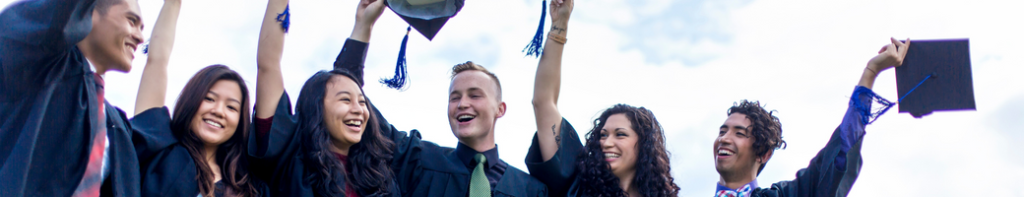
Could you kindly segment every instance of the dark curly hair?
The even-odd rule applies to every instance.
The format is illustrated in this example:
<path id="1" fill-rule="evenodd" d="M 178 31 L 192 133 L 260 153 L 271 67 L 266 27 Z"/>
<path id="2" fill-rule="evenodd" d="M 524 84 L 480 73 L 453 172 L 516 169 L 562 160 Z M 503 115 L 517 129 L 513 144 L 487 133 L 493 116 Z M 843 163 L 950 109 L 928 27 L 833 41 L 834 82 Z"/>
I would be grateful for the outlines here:
<path id="1" fill-rule="evenodd" d="M 601 137 L 601 130 L 609 117 L 616 114 L 623 114 L 630 120 L 633 130 L 637 132 L 638 137 L 637 146 L 636 176 L 632 182 L 633 186 L 637 187 L 641 196 L 653 197 L 670 196 L 677 196 L 679 188 L 675 183 L 670 172 L 669 154 L 666 149 L 664 132 L 660 124 L 651 111 L 643 107 L 639 108 L 624 104 L 617 104 L 602 113 L 600 117 L 594 120 L 594 128 L 588 132 L 584 151 L 578 157 L 577 167 L 579 171 L 579 192 L 584 196 L 627 196 L 620 186 L 620 180 L 612 174 L 609 163 L 605 160 L 600 141 Z"/>
<path id="2" fill-rule="evenodd" d="M 392 180 L 392 171 L 389 166 L 394 148 L 394 143 L 382 135 L 373 111 L 368 112 L 370 118 L 359 142 L 350 147 L 349 156 L 349 166 L 344 166 L 338 158 L 330 151 L 331 137 L 324 123 L 324 101 L 327 83 L 335 76 L 344 76 L 356 81 L 362 91 L 362 86 L 353 74 L 345 70 L 338 69 L 330 71 L 320 71 L 306 81 L 302 88 L 297 101 L 298 131 L 302 132 L 302 157 L 309 173 L 304 177 L 305 181 L 310 182 L 317 196 L 344 196 L 345 192 L 356 192 L 362 196 L 387 196 L 393 185 Z M 346 181 L 350 181 L 354 191 L 344 191 Z M 368 99 L 367 105 L 372 106 Z M 345 173 L 346 168 L 350 173 Z"/>
<path id="3" fill-rule="evenodd" d="M 199 191 L 202 196 L 213 196 L 215 192 L 214 174 L 210 166 L 205 161 L 206 156 L 203 150 L 204 145 L 202 141 L 191 129 L 192 121 L 206 96 L 215 83 L 221 80 L 226 80 L 237 83 L 241 91 L 241 106 L 238 125 L 233 135 L 226 141 L 219 145 L 214 157 L 215 162 L 221 166 L 222 181 L 229 191 L 240 196 L 259 196 L 258 191 L 254 185 L 254 176 L 250 176 L 248 169 L 247 150 L 247 145 L 249 121 L 250 106 L 248 89 L 240 74 L 223 65 L 211 65 L 200 70 L 186 84 L 177 100 L 170 125 L 172 132 L 189 153 L 193 160 L 197 170 L 196 179 L 199 184 Z"/>
<path id="4" fill-rule="evenodd" d="M 752 147 L 758 157 L 763 156 L 772 150 L 785 149 L 786 143 L 782 138 L 781 121 L 772 113 L 776 110 L 766 111 L 758 101 L 753 101 L 744 100 L 735 104 L 727 111 L 727 115 L 731 115 L 734 113 L 744 114 L 751 123 L 748 127 L 754 138 L 754 142 Z M 765 162 L 758 169 L 758 174 L 762 171 L 766 164 Z"/>

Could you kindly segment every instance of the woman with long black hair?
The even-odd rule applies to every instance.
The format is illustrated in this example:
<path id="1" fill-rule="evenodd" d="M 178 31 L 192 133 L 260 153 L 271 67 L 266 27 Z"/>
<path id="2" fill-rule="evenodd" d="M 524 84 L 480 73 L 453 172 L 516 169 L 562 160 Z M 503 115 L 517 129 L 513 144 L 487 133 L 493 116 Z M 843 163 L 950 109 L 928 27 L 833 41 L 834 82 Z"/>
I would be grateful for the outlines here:
<path id="1" fill-rule="evenodd" d="M 335 63 L 335 67 L 356 67 L 360 70 L 337 69 L 319 72 L 306 81 L 299 93 L 295 114 L 291 113 L 291 107 L 288 95 L 284 90 L 280 62 L 286 28 L 281 24 L 287 24 L 287 0 L 270 0 L 261 31 L 258 52 L 258 64 L 255 133 L 249 142 L 253 147 L 248 153 L 256 158 L 253 167 L 270 182 L 275 196 L 400 196 L 389 165 L 394 145 L 390 140 L 382 136 L 370 104 L 362 90 L 362 66 L 372 25 L 383 11 L 383 0 L 364 0 L 360 2 L 357 13 L 355 29 Z M 284 20 L 280 20 L 279 12 L 284 13 Z"/>
<path id="2" fill-rule="evenodd" d="M 533 101 L 538 130 L 527 155 L 526 162 L 531 175 L 548 185 L 550 196 L 646 196 L 650 197 L 677 196 L 679 188 L 674 182 L 670 172 L 669 155 L 665 147 L 664 131 L 652 112 L 645 108 L 618 104 L 604 111 L 599 118 L 594 120 L 594 127 L 586 135 L 586 145 L 581 144 L 575 129 L 561 116 L 557 108 L 557 101 L 560 88 L 561 58 L 566 38 L 568 21 L 573 5 L 574 0 L 552 0 L 550 8 L 552 27 L 537 69 Z"/>
<path id="3" fill-rule="evenodd" d="M 203 68 L 190 79 L 178 98 L 171 116 L 164 104 L 167 82 L 167 65 L 172 48 L 177 17 L 181 2 L 177 0 L 166 0 L 156 24 L 148 52 L 149 56 L 143 75 L 136 103 L 136 115 L 131 121 L 134 131 L 133 140 L 140 162 L 142 196 L 200 196 L 204 197 L 243 196 L 249 197 L 269 196 L 269 190 L 264 183 L 249 174 L 246 152 L 250 109 L 249 94 L 243 78 L 236 72 L 223 65 L 214 65 Z"/>

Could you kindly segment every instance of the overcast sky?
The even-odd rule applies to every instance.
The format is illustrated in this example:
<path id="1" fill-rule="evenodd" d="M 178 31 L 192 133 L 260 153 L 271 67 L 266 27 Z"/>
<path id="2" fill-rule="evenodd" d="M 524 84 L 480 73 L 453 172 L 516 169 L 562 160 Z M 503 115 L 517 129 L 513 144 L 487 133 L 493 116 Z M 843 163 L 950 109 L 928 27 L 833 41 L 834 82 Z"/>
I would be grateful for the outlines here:
<path id="1" fill-rule="evenodd" d="M 1024 156 L 1016 145 L 1024 143 L 1024 77 L 1024 47 L 1022 2 L 1001 0 L 870 0 L 842 1 L 794 0 L 655 0 L 638 1 L 588 0 L 576 2 L 564 53 L 560 111 L 581 132 L 588 131 L 599 112 L 619 102 L 651 109 L 666 129 L 673 174 L 683 196 L 712 196 L 718 176 L 713 166 L 712 144 L 730 106 L 741 99 L 759 100 L 778 113 L 789 148 L 776 152 L 759 178 L 762 188 L 778 181 L 789 180 L 822 148 L 841 119 L 865 64 L 890 37 L 920 39 L 969 38 L 977 111 L 938 112 L 920 119 L 890 111 L 868 127 L 862 150 L 864 165 L 850 196 L 1024 196 Z M 538 59 L 527 57 L 521 52 L 536 31 L 542 2 L 535 0 L 469 1 L 431 42 L 413 31 L 407 50 L 410 87 L 400 92 L 375 83 L 381 77 L 391 77 L 406 24 L 388 9 L 378 21 L 373 32 L 367 62 L 365 91 L 387 118 L 401 130 L 419 129 L 426 139 L 448 147 L 458 144 L 445 118 L 450 67 L 469 60 L 495 71 L 502 82 L 508 114 L 497 122 L 496 134 L 502 160 L 525 171 L 523 160 L 535 128 L 531 104 L 533 79 Z M 200 69 L 211 64 L 225 64 L 244 75 L 250 88 L 255 88 L 257 38 L 266 2 L 258 0 L 184 1 L 170 67 L 167 105 L 172 105 L 187 80 Z M 282 62 L 286 88 L 294 101 L 303 82 L 318 70 L 329 69 L 353 25 L 356 0 L 298 0 L 291 3 L 292 25 L 287 38 Z M 106 74 L 108 101 L 131 114 L 146 57 L 138 54 L 131 72 Z M 894 102 L 897 98 L 894 70 L 881 73 L 873 90 Z M 145 23 L 152 28 L 163 1 L 140 0 Z"/>

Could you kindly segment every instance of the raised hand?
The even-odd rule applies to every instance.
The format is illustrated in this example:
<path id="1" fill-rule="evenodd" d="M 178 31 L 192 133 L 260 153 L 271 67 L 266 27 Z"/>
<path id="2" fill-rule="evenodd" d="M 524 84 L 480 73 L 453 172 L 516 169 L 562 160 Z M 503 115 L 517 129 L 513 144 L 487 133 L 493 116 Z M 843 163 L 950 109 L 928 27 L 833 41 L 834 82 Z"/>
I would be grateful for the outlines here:
<path id="1" fill-rule="evenodd" d="M 891 44 L 888 44 L 881 49 L 876 56 L 869 61 L 863 72 L 862 76 L 858 85 L 871 89 L 878 74 L 884 70 L 902 65 L 904 59 L 910 46 L 910 39 L 908 38 L 905 42 L 901 42 L 891 37 Z"/>
<path id="2" fill-rule="evenodd" d="M 384 0 L 361 0 L 357 8 L 355 26 L 350 38 L 362 42 L 368 42 L 372 28 L 381 15 L 384 9 Z"/>
<path id="3" fill-rule="evenodd" d="M 555 25 L 561 26 L 563 29 L 567 24 L 574 5 L 574 0 L 551 0 L 549 7 L 549 12 L 551 16 L 553 26 L 553 30 Z"/>
<path id="4" fill-rule="evenodd" d="M 894 38 L 890 38 L 892 43 L 882 47 L 876 56 L 869 61 L 867 67 L 876 73 L 893 67 L 897 67 L 901 65 L 906 55 L 909 48 L 910 43 L 910 39 L 908 38 L 905 43 L 899 41 Z"/>

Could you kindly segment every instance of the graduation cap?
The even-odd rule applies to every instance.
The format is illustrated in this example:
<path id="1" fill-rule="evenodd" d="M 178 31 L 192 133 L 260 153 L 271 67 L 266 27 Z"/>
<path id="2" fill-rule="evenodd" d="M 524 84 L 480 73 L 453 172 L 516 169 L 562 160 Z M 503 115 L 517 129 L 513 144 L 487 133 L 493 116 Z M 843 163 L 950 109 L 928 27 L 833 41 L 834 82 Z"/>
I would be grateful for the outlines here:
<path id="1" fill-rule="evenodd" d="M 915 118 L 920 118 L 935 111 L 956 110 L 976 110 L 975 103 L 969 51 L 969 43 L 967 39 L 954 39 L 950 40 L 914 40 L 910 46 L 902 65 L 896 68 L 897 88 L 899 97 L 899 113 L 908 112 Z"/>
<path id="2" fill-rule="evenodd" d="M 410 25 L 404 38 L 401 45 L 394 78 L 388 79 L 382 79 L 381 82 L 392 88 L 401 89 L 406 83 L 406 76 L 407 72 L 406 67 L 405 50 L 408 40 L 408 35 L 411 29 L 415 29 L 429 40 L 432 40 L 448 20 L 459 12 L 463 6 L 465 0 L 385 0 L 384 4 Z"/>

